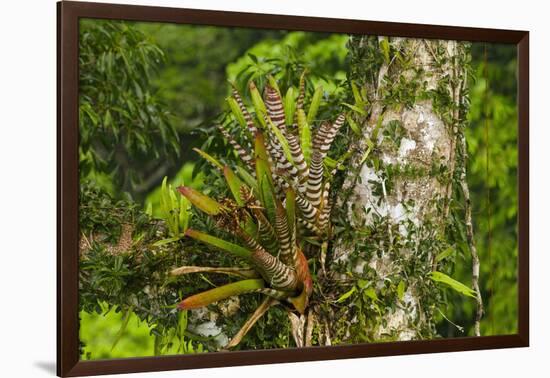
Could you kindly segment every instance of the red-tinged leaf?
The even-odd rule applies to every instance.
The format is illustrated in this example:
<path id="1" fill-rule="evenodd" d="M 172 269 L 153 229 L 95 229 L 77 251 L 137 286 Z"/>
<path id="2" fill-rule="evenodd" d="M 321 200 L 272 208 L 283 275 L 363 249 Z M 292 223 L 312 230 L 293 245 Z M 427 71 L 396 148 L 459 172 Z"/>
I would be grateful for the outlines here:
<path id="1" fill-rule="evenodd" d="M 233 296 L 252 292 L 261 289 L 265 287 L 264 281 L 261 279 L 250 279 L 236 282 L 215 288 L 189 297 L 182 301 L 178 306 L 179 310 L 184 310 L 201 308 L 213 303 Z"/>
<path id="2" fill-rule="evenodd" d="M 193 229 L 188 229 L 185 233 L 185 235 L 192 238 L 203 242 L 209 244 L 240 258 L 247 260 L 249 260 L 251 256 L 251 252 L 249 249 L 245 248 L 233 243 L 228 242 L 224 240 Z"/>
<path id="3" fill-rule="evenodd" d="M 210 215 L 218 215 L 224 208 L 223 206 L 213 199 L 203 194 L 198 191 L 189 187 L 181 186 L 177 190 L 183 195 L 195 206 L 204 212 Z"/>
<path id="4" fill-rule="evenodd" d="M 295 297 L 289 298 L 289 300 L 298 311 L 303 314 L 309 303 L 309 297 L 311 296 L 313 289 L 313 282 L 309 270 L 307 260 L 301 250 L 298 250 L 298 264 L 296 270 L 298 277 L 301 281 L 303 285 L 302 291 L 299 295 Z"/>
<path id="5" fill-rule="evenodd" d="M 268 161 L 268 156 L 267 152 L 264 138 L 262 134 L 258 132 L 255 137 L 255 157 L 256 159 L 260 159 L 266 161 Z"/>

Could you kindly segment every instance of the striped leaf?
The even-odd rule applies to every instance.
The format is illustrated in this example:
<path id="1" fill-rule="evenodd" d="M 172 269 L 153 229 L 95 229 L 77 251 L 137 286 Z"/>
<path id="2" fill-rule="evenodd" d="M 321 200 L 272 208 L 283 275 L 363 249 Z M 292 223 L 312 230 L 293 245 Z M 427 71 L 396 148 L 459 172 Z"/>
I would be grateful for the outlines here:
<path id="1" fill-rule="evenodd" d="M 296 274 L 293 269 L 290 268 L 274 256 L 268 253 L 257 243 L 256 249 L 252 252 L 252 261 L 257 270 L 272 289 L 290 291 L 295 291 L 299 285 L 299 281 Z"/>
<path id="2" fill-rule="evenodd" d="M 279 249 L 279 245 L 274 228 L 273 227 L 266 217 L 262 209 L 257 208 L 253 208 L 252 210 L 258 224 L 258 238 L 261 244 L 267 251 L 273 255 L 277 255 Z"/>
<path id="3" fill-rule="evenodd" d="M 298 177 L 298 181 L 302 184 L 306 183 L 309 173 L 309 169 L 304 157 L 300 144 L 297 139 L 293 134 L 287 133 L 288 144 L 292 158 Z"/>
<path id="4" fill-rule="evenodd" d="M 293 239 L 289 225 L 286 211 L 281 202 L 277 203 L 276 213 L 275 228 L 277 236 L 279 243 L 279 257 L 283 263 L 289 266 L 294 266 L 294 247 L 292 243 Z"/>
<path id="5" fill-rule="evenodd" d="M 328 226 L 331 209 L 331 205 L 329 200 L 330 182 L 326 181 L 324 187 L 322 197 L 322 199 L 319 210 L 317 225 L 321 231 L 325 232 Z"/>
<path id="6" fill-rule="evenodd" d="M 220 126 L 218 128 L 226 140 L 230 143 L 234 150 L 239 156 L 245 165 L 252 167 L 254 166 L 254 162 L 249 152 L 238 143 L 229 133 L 226 129 Z"/>
<path id="7" fill-rule="evenodd" d="M 303 226 L 304 226 L 312 232 L 317 233 L 318 229 L 316 225 L 316 221 L 318 212 L 318 210 L 312 206 L 310 202 L 302 197 L 300 194 L 296 198 L 296 205 L 300 212 L 301 216 L 298 222 Z"/>
<path id="8" fill-rule="evenodd" d="M 291 150 L 288 142 L 281 130 L 276 127 L 269 119 L 268 122 L 268 126 L 270 133 L 271 131 L 270 138 L 271 140 L 273 136 L 277 139 L 278 144 L 281 148 L 283 155 L 278 155 L 277 168 L 287 172 L 292 175 L 297 173 L 297 169 L 292 169 L 294 165 Z"/>
<path id="9" fill-rule="evenodd" d="M 265 104 L 267 109 L 267 113 L 269 118 L 273 123 L 277 129 L 284 133 L 286 131 L 285 118 L 285 114 L 283 104 L 280 95 L 276 89 L 270 85 L 266 85 L 265 92 Z"/>
<path id="10" fill-rule="evenodd" d="M 300 77 L 299 86 L 299 95 L 296 104 L 296 110 L 303 109 L 303 108 L 305 96 L 305 76 L 308 70 L 304 70 L 301 75 Z"/>
<path id="11" fill-rule="evenodd" d="M 333 124 L 323 123 L 317 132 L 313 141 L 313 149 L 314 149 L 311 161 L 307 185 L 306 198 L 314 207 L 318 207 L 321 201 L 323 173 L 323 161 L 338 131 L 343 124 L 345 119 L 342 113 Z"/>
<path id="12" fill-rule="evenodd" d="M 245 121 L 247 127 L 252 137 L 254 137 L 257 131 L 257 129 L 247 109 L 234 84 L 232 86 L 232 95 L 236 102 Z"/>

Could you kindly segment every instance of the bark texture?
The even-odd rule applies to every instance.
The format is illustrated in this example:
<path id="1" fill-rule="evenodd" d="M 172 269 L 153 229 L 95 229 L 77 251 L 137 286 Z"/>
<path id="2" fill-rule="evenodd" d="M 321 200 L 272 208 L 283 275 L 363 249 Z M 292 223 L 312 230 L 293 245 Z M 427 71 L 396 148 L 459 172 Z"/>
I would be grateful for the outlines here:
<path id="1" fill-rule="evenodd" d="M 432 336 L 436 330 L 433 322 L 435 293 L 429 274 L 438 267 L 433 257 L 442 249 L 453 187 L 453 178 L 457 163 L 456 143 L 463 117 L 461 110 L 465 103 L 465 68 L 468 46 L 460 42 L 376 37 L 353 37 L 350 42 L 352 79 L 359 84 L 369 103 L 365 106 L 366 115 L 355 118 L 362 124 L 363 135 L 354 147 L 357 151 L 351 160 L 338 202 L 342 217 L 350 220 L 351 230 L 336 237 L 333 247 L 332 270 L 342 273 L 348 268 L 348 273 L 363 278 L 362 286 L 367 293 L 364 303 L 370 318 L 362 321 L 357 311 L 340 311 L 333 333 L 340 333 L 341 341 L 352 341 L 354 324 L 365 323 L 365 340 L 409 340 Z M 343 333 L 340 328 L 344 322 L 348 331 Z M 345 273 L 339 276 L 345 281 Z"/>

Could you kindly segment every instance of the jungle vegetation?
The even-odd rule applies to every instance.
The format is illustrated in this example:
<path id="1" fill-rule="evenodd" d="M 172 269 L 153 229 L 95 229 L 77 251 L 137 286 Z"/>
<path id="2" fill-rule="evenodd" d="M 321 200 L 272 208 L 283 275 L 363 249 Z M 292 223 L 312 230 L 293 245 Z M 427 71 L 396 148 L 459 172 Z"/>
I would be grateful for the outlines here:
<path id="1" fill-rule="evenodd" d="M 82 20 L 80 32 L 80 91 L 79 114 L 80 148 L 80 334 L 82 359 L 92 359 L 211 352 L 222 349 L 256 349 L 394 340 L 410 334 L 412 338 L 453 337 L 477 334 L 490 335 L 515 333 L 517 320 L 517 175 L 516 52 L 513 46 L 489 44 L 464 44 L 455 58 L 445 60 L 437 45 L 425 44 L 442 73 L 450 63 L 460 67 L 460 105 L 455 107 L 444 89 L 457 84 L 441 79 L 433 91 L 423 86 L 424 71 L 415 67 L 407 46 L 385 38 L 365 37 L 360 40 L 345 35 L 162 24 Z M 399 268 L 377 283 L 377 272 L 366 264 L 357 269 L 360 259 L 373 259 L 383 251 L 410 248 L 410 240 L 382 216 L 361 227 L 344 209 L 346 186 L 350 176 L 358 176 L 363 166 L 383 174 L 384 185 L 372 184 L 373 192 L 383 198 L 398 190 L 398 180 L 431 177 L 439 183 L 459 183 L 462 168 L 466 174 L 469 202 L 458 184 L 448 195 L 448 216 L 423 226 L 443 231 L 421 238 L 416 250 L 429 251 L 425 257 L 399 260 Z M 410 109 L 427 100 L 443 123 L 460 125 L 456 135 L 465 137 L 465 148 L 457 152 L 458 168 L 451 172 L 443 165 L 388 164 L 381 156 L 399 152 L 412 137 L 400 120 L 374 118 L 373 84 L 382 68 L 387 67 L 383 99 L 384 114 Z M 406 297 L 421 292 L 422 304 L 413 306 L 430 319 L 407 324 L 407 332 L 392 332 L 387 320 L 398 308 L 411 314 Z M 472 285 L 472 244 L 480 259 L 479 288 L 484 312 L 476 327 L 477 292 Z M 346 240 L 360 240 L 344 263 L 335 258 L 335 245 L 346 245 Z M 354 313 L 354 321 L 326 326 L 345 308 Z M 469 229 L 465 215 L 469 211 L 473 224 Z M 422 259 L 434 260 L 427 271 Z M 405 81 L 404 71 L 415 73 Z"/>

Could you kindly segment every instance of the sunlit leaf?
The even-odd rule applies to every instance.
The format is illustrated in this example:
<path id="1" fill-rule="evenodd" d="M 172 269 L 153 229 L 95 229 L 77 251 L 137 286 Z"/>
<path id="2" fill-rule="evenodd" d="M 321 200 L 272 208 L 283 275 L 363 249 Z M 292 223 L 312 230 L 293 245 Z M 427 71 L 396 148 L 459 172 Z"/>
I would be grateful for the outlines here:
<path id="1" fill-rule="evenodd" d="M 251 251 L 248 249 L 235 244 L 216 237 L 193 229 L 188 229 L 185 234 L 187 236 L 192 238 L 203 242 L 216 247 L 233 255 L 243 259 L 248 260 L 251 255 Z"/>
<path id="2" fill-rule="evenodd" d="M 189 297 L 182 301 L 178 306 L 179 309 L 184 310 L 201 308 L 213 303 L 233 296 L 251 292 L 265 287 L 263 279 L 249 279 L 232 283 L 209 290 Z"/>
<path id="3" fill-rule="evenodd" d="M 466 296 L 474 298 L 476 297 L 475 291 L 470 288 L 462 283 L 456 280 L 441 272 L 437 271 L 430 272 L 430 277 L 433 281 L 445 284 L 454 290 Z"/>
<path id="4" fill-rule="evenodd" d="M 183 195 L 195 206 L 206 213 L 210 215 L 216 215 L 220 213 L 224 208 L 223 206 L 213 199 L 203 194 L 196 190 L 189 187 L 181 186 L 177 190 Z"/>

